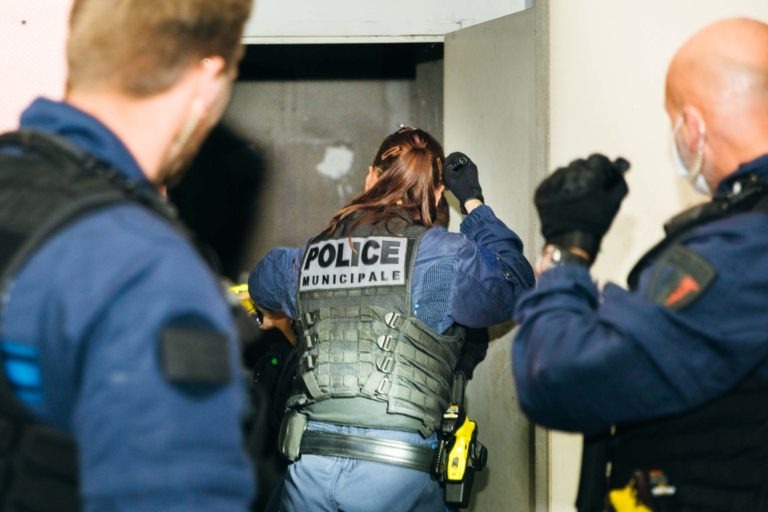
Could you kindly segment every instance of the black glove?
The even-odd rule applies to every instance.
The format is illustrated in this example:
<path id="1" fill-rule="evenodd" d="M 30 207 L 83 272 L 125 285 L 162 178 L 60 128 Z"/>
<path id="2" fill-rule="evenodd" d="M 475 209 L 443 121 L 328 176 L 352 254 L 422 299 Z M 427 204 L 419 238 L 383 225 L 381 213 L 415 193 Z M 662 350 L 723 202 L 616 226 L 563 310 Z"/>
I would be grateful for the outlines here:
<path id="1" fill-rule="evenodd" d="M 467 379 L 472 379 L 474 370 L 486 357 L 490 339 L 488 329 L 486 328 L 466 328 L 465 342 L 461 349 L 459 357 L 454 372 L 463 372 Z"/>
<path id="2" fill-rule="evenodd" d="M 447 189 L 453 193 L 459 201 L 462 214 L 467 214 L 464 203 L 471 199 L 478 199 L 482 202 L 485 202 L 479 182 L 477 166 L 464 154 L 459 152 L 454 152 L 447 156 L 444 175 L 444 181 Z"/>
<path id="3" fill-rule="evenodd" d="M 558 245 L 565 248 L 574 247 L 580 248 L 589 255 L 591 264 L 597 254 L 602 239 L 613 220 L 628 190 L 623 174 L 631 166 L 625 159 L 619 158 L 612 162 L 606 156 L 599 154 L 592 154 L 587 160 L 581 159 L 572 161 L 567 167 L 559 168 L 552 174 L 542 181 L 536 190 L 534 200 L 541 222 L 541 231 L 547 243 Z"/>

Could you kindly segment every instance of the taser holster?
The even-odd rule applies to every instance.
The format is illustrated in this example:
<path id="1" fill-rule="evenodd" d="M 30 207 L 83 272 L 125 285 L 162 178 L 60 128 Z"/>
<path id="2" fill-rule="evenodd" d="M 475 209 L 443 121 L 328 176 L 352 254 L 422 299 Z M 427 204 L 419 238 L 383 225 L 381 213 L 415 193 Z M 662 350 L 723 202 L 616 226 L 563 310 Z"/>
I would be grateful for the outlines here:
<path id="1" fill-rule="evenodd" d="M 452 507 L 467 508 L 469 504 L 475 471 L 481 471 L 487 464 L 487 448 L 477 440 L 478 430 L 476 422 L 469 419 L 463 408 L 463 402 L 466 379 L 462 372 L 455 372 L 452 391 L 452 400 L 444 413 L 439 434 L 440 442 L 433 467 L 433 476 L 445 487 L 445 501 L 447 505 Z"/>

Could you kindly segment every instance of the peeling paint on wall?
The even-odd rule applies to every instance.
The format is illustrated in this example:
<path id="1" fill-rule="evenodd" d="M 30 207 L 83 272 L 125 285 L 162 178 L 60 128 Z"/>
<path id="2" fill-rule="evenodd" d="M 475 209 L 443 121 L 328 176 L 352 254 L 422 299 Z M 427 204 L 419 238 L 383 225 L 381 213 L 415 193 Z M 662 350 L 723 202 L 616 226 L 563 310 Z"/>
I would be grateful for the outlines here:
<path id="1" fill-rule="evenodd" d="M 326 147 L 323 160 L 316 166 L 317 173 L 330 178 L 334 180 L 338 180 L 345 176 L 350 172 L 354 158 L 354 152 L 346 145 L 339 145 Z"/>

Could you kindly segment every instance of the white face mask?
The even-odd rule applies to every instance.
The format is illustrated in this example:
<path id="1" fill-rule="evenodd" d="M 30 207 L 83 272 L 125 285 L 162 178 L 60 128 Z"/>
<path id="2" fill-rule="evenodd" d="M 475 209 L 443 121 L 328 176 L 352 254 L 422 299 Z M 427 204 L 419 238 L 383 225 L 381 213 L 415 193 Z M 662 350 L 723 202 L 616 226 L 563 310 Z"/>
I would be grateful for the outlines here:
<path id="1" fill-rule="evenodd" d="M 682 113 L 677 119 L 673 131 L 673 136 L 674 158 L 677 169 L 679 175 L 685 177 L 696 191 L 702 194 L 712 196 L 712 191 L 702 173 L 703 162 L 704 158 L 704 139 L 705 133 L 703 120 L 699 119 L 702 129 L 697 149 L 695 154 L 691 154 L 687 147 L 682 139 L 681 131 L 683 123 Z M 684 149 L 681 152 L 681 145 Z"/>

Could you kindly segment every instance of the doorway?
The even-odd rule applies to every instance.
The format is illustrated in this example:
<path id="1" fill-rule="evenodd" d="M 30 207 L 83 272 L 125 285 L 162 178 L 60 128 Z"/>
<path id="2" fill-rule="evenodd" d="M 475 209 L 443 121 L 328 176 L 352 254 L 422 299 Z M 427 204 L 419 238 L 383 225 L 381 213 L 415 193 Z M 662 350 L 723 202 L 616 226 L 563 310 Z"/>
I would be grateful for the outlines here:
<path id="1" fill-rule="evenodd" d="M 365 174 L 381 141 L 401 124 L 421 127 L 442 140 L 443 124 L 442 44 L 425 43 L 395 44 L 258 45 L 248 47 L 224 122 L 236 132 L 246 137 L 263 156 L 264 172 L 254 217 L 255 227 L 242 256 L 243 270 L 247 269 L 274 246 L 302 246 L 307 239 L 322 230 L 335 212 L 361 191 Z"/>

